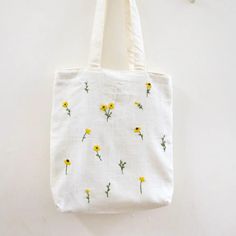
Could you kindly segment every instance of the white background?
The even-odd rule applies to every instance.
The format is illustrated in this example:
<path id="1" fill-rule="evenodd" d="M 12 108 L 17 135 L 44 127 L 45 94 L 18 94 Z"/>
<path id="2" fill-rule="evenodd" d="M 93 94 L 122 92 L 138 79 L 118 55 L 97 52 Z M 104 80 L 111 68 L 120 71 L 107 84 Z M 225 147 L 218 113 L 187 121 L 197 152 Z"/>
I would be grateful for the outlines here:
<path id="1" fill-rule="evenodd" d="M 174 88 L 174 144 L 175 190 L 172 205 L 160 209 L 132 214 L 120 215 L 83 216 L 61 213 L 56 210 L 51 197 L 49 185 L 49 138 L 50 116 L 54 71 L 66 67 L 85 66 L 86 64 L 96 0 L 0 0 L 0 117 L 1 121 L 0 140 L 0 236 L 62 236 L 66 235 L 97 236 L 158 236 L 236 236 L 236 154 L 235 150 L 236 146 L 236 81 L 235 71 L 236 65 L 236 0 L 198 0 L 194 5 L 185 0 L 137 0 L 141 16 L 148 64 L 151 71 L 167 72 L 172 75 Z M 126 66 L 123 29 L 122 0 L 110 0 L 104 52 L 104 66 L 118 69 Z"/>

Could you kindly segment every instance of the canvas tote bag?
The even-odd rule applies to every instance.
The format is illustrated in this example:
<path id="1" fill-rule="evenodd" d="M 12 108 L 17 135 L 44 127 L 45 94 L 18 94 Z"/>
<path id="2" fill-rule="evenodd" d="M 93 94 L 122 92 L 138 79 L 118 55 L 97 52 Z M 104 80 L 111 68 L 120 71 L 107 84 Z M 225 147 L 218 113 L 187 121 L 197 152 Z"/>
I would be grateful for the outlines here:
<path id="1" fill-rule="evenodd" d="M 63 212 L 98 213 L 117 213 L 145 209 L 149 209 L 164 206 L 171 202 L 173 187 L 172 149 L 172 113 L 171 82 L 170 77 L 164 74 L 146 72 L 143 43 L 139 16 L 135 0 L 125 0 L 126 18 L 126 25 L 128 41 L 129 71 L 121 71 L 105 69 L 101 67 L 102 46 L 107 2 L 106 0 L 98 0 L 96 10 L 94 27 L 92 37 L 89 64 L 86 69 L 67 69 L 56 73 L 53 103 L 51 130 L 51 189 L 56 206 Z"/>

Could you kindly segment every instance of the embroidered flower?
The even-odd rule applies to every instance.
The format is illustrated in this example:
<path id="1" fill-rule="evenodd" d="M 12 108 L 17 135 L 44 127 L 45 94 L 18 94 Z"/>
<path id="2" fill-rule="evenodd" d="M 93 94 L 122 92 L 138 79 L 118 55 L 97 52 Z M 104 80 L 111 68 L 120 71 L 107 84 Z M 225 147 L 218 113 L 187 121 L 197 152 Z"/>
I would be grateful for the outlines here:
<path id="1" fill-rule="evenodd" d="M 88 93 L 89 91 L 88 82 L 86 82 L 88 81 L 84 82 L 85 86 L 84 90 Z"/>
<path id="2" fill-rule="evenodd" d="M 161 145 L 165 153 L 166 147 L 166 143 L 165 136 L 164 134 L 161 138 Z"/>
<path id="3" fill-rule="evenodd" d="M 100 160 L 101 161 L 102 161 L 101 156 L 102 155 L 98 152 L 102 149 L 101 148 L 99 145 L 95 145 L 93 148 L 93 149 L 96 153 L 96 158 L 97 156 Z"/>
<path id="4" fill-rule="evenodd" d="M 109 182 L 107 186 L 106 184 L 106 188 L 107 188 L 105 192 L 108 199 L 109 196 L 109 193 L 111 189 L 110 186 L 111 188 L 111 183 Z"/>
<path id="5" fill-rule="evenodd" d="M 142 185 L 145 181 L 145 177 L 141 176 L 140 178 L 139 176 L 140 188 L 140 194 L 142 194 Z"/>
<path id="6" fill-rule="evenodd" d="M 134 102 L 134 106 L 135 104 L 138 108 L 143 110 L 143 107 L 141 103 L 139 102 Z"/>
<path id="7" fill-rule="evenodd" d="M 91 132 L 91 131 L 92 130 L 87 128 L 86 127 L 85 132 L 82 138 L 82 143 L 88 134 L 89 136 Z"/>
<path id="8" fill-rule="evenodd" d="M 105 111 L 107 110 L 107 105 L 104 105 L 104 104 L 100 106 L 100 110 Z"/>
<path id="9" fill-rule="evenodd" d="M 123 174 L 123 171 L 125 167 L 126 163 L 127 162 L 123 162 L 121 159 L 118 165 L 120 166 L 122 174 Z"/>
<path id="10" fill-rule="evenodd" d="M 113 103 L 109 103 L 108 106 L 109 109 L 111 110 L 115 108 L 115 104 Z"/>
<path id="11" fill-rule="evenodd" d="M 90 195 L 91 191 L 88 187 L 87 189 L 85 189 L 86 198 L 88 202 L 89 204 L 90 202 Z"/>
<path id="12" fill-rule="evenodd" d="M 71 163 L 69 159 L 65 159 L 67 160 L 64 160 L 65 168 L 66 166 L 65 171 L 66 176 L 67 175 L 68 167 L 69 165 L 70 167 Z"/>
<path id="13" fill-rule="evenodd" d="M 134 130 L 134 132 L 138 134 L 141 138 L 143 141 L 143 134 L 141 132 L 141 128 L 139 127 L 135 127 Z"/>
<path id="14" fill-rule="evenodd" d="M 100 108 L 101 111 L 106 112 L 104 113 L 105 115 L 108 123 L 109 118 L 111 118 L 112 113 L 111 109 L 112 111 L 115 107 L 115 104 L 112 102 L 108 104 L 109 105 L 103 104 L 101 105 Z"/>
<path id="15" fill-rule="evenodd" d="M 71 111 L 68 107 L 69 105 L 67 101 L 65 101 L 62 103 L 62 107 L 66 109 L 68 115 L 71 116 Z"/>
<path id="16" fill-rule="evenodd" d="M 150 93 L 151 87 L 152 89 L 152 85 L 149 81 L 147 84 L 146 82 L 146 96 L 148 97 Z"/>

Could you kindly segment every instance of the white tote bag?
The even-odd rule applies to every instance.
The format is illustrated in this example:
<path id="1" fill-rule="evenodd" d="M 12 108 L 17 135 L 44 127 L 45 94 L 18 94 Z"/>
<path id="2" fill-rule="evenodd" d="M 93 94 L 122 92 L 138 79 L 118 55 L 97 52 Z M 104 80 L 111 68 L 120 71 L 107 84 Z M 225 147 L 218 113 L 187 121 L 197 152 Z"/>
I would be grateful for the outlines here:
<path id="1" fill-rule="evenodd" d="M 101 59 L 104 28 L 106 13 L 107 0 L 98 0 L 96 9 L 95 20 L 91 44 L 90 58 L 88 68 L 82 69 L 68 69 L 56 73 L 51 128 L 51 189 L 55 203 L 60 210 L 64 212 L 99 213 L 114 213 L 155 208 L 167 205 L 171 202 L 173 187 L 172 147 L 172 114 L 171 81 L 169 76 L 163 74 L 146 72 L 145 65 L 143 42 L 139 16 L 135 0 L 125 0 L 126 16 L 126 25 L 128 41 L 129 71 L 118 71 L 101 68 Z"/>

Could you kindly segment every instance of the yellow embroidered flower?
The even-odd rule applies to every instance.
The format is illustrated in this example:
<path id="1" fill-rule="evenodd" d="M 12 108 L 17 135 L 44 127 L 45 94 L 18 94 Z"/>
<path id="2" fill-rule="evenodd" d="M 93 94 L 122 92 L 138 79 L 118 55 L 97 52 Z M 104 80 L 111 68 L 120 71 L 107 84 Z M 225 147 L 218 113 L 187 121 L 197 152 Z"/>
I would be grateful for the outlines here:
<path id="1" fill-rule="evenodd" d="M 112 113 L 111 109 L 112 111 L 115 107 L 115 104 L 112 102 L 107 105 L 103 104 L 100 106 L 100 110 L 102 110 L 107 118 L 107 123 L 108 121 L 112 114 Z"/>
<path id="2" fill-rule="evenodd" d="M 141 176 L 140 178 L 139 176 L 139 181 L 141 182 L 145 182 L 145 177 Z"/>
<path id="3" fill-rule="evenodd" d="M 91 129 L 87 129 L 89 128 L 85 129 L 85 133 L 89 135 L 91 133 Z"/>
<path id="4" fill-rule="evenodd" d="M 96 157 L 98 157 L 100 161 L 102 161 L 101 156 L 102 155 L 98 152 L 102 149 L 101 148 L 99 145 L 95 145 L 93 148 L 93 149 L 96 153 Z"/>
<path id="5" fill-rule="evenodd" d="M 89 194 L 91 191 L 90 189 L 85 189 L 85 193 Z"/>
<path id="6" fill-rule="evenodd" d="M 113 103 L 109 103 L 108 106 L 109 109 L 111 110 L 115 108 L 115 104 Z"/>
<path id="7" fill-rule="evenodd" d="M 135 133 L 137 133 L 141 132 L 141 128 L 140 127 L 136 127 L 134 130 Z"/>
<path id="8" fill-rule="evenodd" d="M 65 169 L 65 173 L 67 176 L 67 170 L 69 165 L 70 167 L 71 163 L 69 159 L 65 159 L 67 160 L 64 160 L 64 163 L 66 167 Z"/>
<path id="9" fill-rule="evenodd" d="M 146 82 L 146 95 L 147 97 L 150 93 L 151 87 L 152 89 L 152 85 L 149 81 L 147 84 Z"/>
<path id="10" fill-rule="evenodd" d="M 140 176 L 142 177 L 139 177 L 140 187 L 140 194 L 142 194 L 142 185 L 145 181 L 145 177 L 144 176 Z"/>
<path id="11" fill-rule="evenodd" d="M 100 110 L 105 111 L 107 110 L 107 105 L 103 104 L 100 106 Z"/>
<path id="12" fill-rule="evenodd" d="M 90 202 L 90 196 L 91 190 L 87 188 L 88 189 L 85 189 L 86 198 L 89 204 Z"/>
<path id="13" fill-rule="evenodd" d="M 71 116 L 71 111 L 68 107 L 69 105 L 67 101 L 65 101 L 62 103 L 62 107 L 66 109 L 68 115 Z"/>
<path id="14" fill-rule="evenodd" d="M 93 148 L 93 150 L 97 152 L 101 150 L 100 146 L 99 145 L 95 145 Z"/>
<path id="15" fill-rule="evenodd" d="M 146 88 L 150 90 L 152 87 L 151 83 L 146 83 Z"/>
<path id="16" fill-rule="evenodd" d="M 66 108 L 68 107 L 68 102 L 64 101 L 62 104 L 63 107 Z"/>
<path id="17" fill-rule="evenodd" d="M 143 134 L 141 132 L 141 128 L 139 127 L 135 127 L 134 129 L 134 133 L 138 133 L 138 134 L 141 138 L 143 141 Z"/>
<path id="18" fill-rule="evenodd" d="M 65 165 L 67 166 L 71 165 L 71 163 L 69 159 L 65 159 L 67 160 L 64 160 Z"/>
<path id="19" fill-rule="evenodd" d="M 91 129 L 87 128 L 86 127 L 85 132 L 82 138 L 82 143 L 88 134 L 89 136 L 91 132 Z"/>

